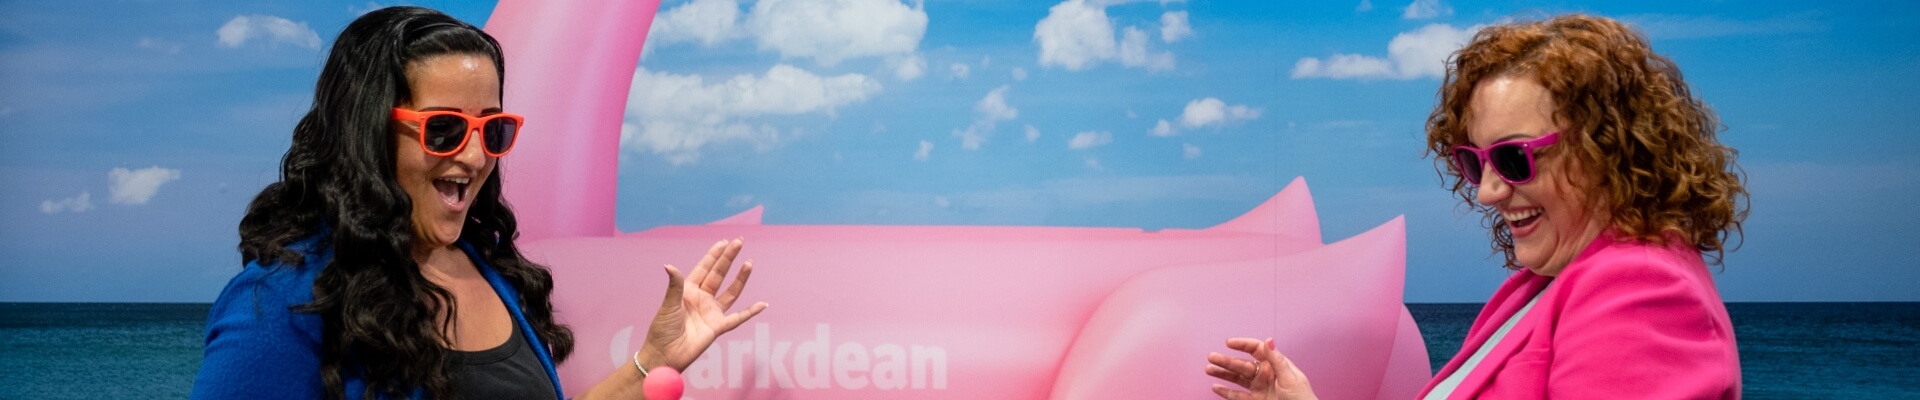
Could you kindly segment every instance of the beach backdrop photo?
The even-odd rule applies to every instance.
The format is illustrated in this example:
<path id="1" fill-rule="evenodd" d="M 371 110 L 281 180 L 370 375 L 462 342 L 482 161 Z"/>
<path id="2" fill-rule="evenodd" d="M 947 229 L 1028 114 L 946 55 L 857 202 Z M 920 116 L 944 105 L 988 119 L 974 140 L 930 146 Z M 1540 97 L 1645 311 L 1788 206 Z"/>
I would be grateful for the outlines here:
<path id="1" fill-rule="evenodd" d="M 277 176 L 294 124 L 311 106 L 315 81 L 339 30 L 366 12 L 400 4 L 434 8 L 502 37 L 508 77 L 504 109 L 529 116 L 515 151 L 499 163 L 531 257 L 554 269 L 560 318 L 576 327 L 581 349 L 560 371 L 570 397 L 624 363 L 661 293 L 660 263 L 686 265 L 713 240 L 743 236 L 758 269 L 745 298 L 774 306 L 720 341 L 686 372 L 689 398 L 1108 398 L 1116 393 L 1213 399 L 1201 370 L 1206 351 L 1242 328 L 1206 311 L 1218 302 L 1322 362 L 1329 391 L 1365 398 L 1409 398 L 1456 353 L 1481 306 L 1508 275 L 1479 212 L 1462 205 L 1426 148 L 1426 126 L 1451 55 L 1484 26 L 1583 12 L 1625 21 L 1680 67 L 1694 94 L 1712 108 L 1747 180 L 1751 213 L 1712 276 L 1735 325 L 1746 399 L 1920 397 L 1920 127 L 1920 2 L 1681 1 L 651 0 L 643 12 L 616 15 L 536 1 L 358 1 L 110 0 L 62 2 L 0 1 L 0 375 L 0 399 L 185 398 L 200 367 L 209 305 L 241 268 L 236 227 L 250 200 Z M 1187 374 L 1166 382 L 1131 379 L 1161 365 Z M 845 375 L 842 353 L 859 356 L 858 380 Z"/>

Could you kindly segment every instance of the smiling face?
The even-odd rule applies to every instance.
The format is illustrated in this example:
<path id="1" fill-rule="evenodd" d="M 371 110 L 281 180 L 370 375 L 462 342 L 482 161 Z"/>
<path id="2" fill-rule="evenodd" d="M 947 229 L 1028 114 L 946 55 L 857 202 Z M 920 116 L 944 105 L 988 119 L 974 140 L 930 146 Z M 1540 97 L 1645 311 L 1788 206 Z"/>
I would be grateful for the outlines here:
<path id="1" fill-rule="evenodd" d="M 446 247 L 458 240 L 468 212 L 482 185 L 496 169 L 497 159 L 484 154 L 481 134 L 471 132 L 467 144 L 461 152 L 445 157 L 429 155 L 422 149 L 419 128 L 412 123 L 393 122 L 397 181 L 411 199 L 416 252 Z M 478 117 L 502 112 L 500 82 L 494 63 L 482 54 L 453 54 L 425 58 L 407 65 L 406 74 L 413 100 L 397 105 L 402 108 L 420 111 L 447 110 Z"/>
<path id="2" fill-rule="evenodd" d="M 1474 89 L 1468 109 L 1468 133 L 1471 145 L 1483 149 L 1500 142 L 1534 139 L 1554 132 L 1562 132 L 1560 144 L 1535 150 L 1535 178 L 1526 184 L 1514 185 L 1501 179 L 1490 163 L 1483 163 L 1482 181 L 1476 192 L 1477 201 L 1496 210 L 1500 215 L 1500 222 L 1512 233 L 1515 262 L 1538 275 L 1555 276 L 1603 231 L 1604 222 L 1592 209 L 1587 190 L 1569 179 L 1574 171 L 1567 136 L 1572 135 L 1553 115 L 1553 101 L 1548 90 L 1529 76 L 1498 76 L 1481 81 Z"/>

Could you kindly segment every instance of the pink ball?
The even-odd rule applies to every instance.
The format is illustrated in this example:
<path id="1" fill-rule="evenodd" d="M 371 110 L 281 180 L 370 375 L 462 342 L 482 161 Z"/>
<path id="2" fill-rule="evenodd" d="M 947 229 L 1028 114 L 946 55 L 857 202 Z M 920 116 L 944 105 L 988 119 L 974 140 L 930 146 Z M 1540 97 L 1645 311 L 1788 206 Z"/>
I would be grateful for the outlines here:
<path id="1" fill-rule="evenodd" d="M 684 382 L 679 372 L 667 366 L 660 366 L 649 371 L 643 383 L 643 393 L 648 400 L 679 400 L 684 392 Z"/>

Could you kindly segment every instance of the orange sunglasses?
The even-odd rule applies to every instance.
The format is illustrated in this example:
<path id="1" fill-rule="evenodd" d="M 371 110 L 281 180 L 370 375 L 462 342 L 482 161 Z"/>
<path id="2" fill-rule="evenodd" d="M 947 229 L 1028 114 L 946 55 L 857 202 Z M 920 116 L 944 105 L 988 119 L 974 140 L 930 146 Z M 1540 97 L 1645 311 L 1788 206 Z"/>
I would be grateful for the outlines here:
<path id="1" fill-rule="evenodd" d="M 456 111 L 416 111 L 399 108 L 393 108 L 392 118 L 397 121 L 415 123 L 419 128 L 422 149 L 428 154 L 442 157 L 454 155 L 462 151 L 475 130 L 482 132 L 483 149 L 486 154 L 493 157 L 502 157 L 510 151 L 517 138 L 517 131 L 524 123 L 524 117 L 515 114 L 501 113 L 476 118 Z"/>

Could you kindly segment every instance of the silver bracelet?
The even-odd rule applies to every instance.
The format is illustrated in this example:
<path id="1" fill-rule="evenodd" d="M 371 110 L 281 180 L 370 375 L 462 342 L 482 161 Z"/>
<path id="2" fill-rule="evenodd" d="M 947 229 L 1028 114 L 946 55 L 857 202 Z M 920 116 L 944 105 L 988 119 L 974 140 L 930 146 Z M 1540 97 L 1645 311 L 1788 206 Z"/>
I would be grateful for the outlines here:
<path id="1" fill-rule="evenodd" d="M 632 357 L 633 365 L 635 365 L 636 369 L 639 370 L 642 375 L 643 379 L 648 378 L 648 372 L 641 364 L 637 357 L 639 352 L 637 350 Z"/>

